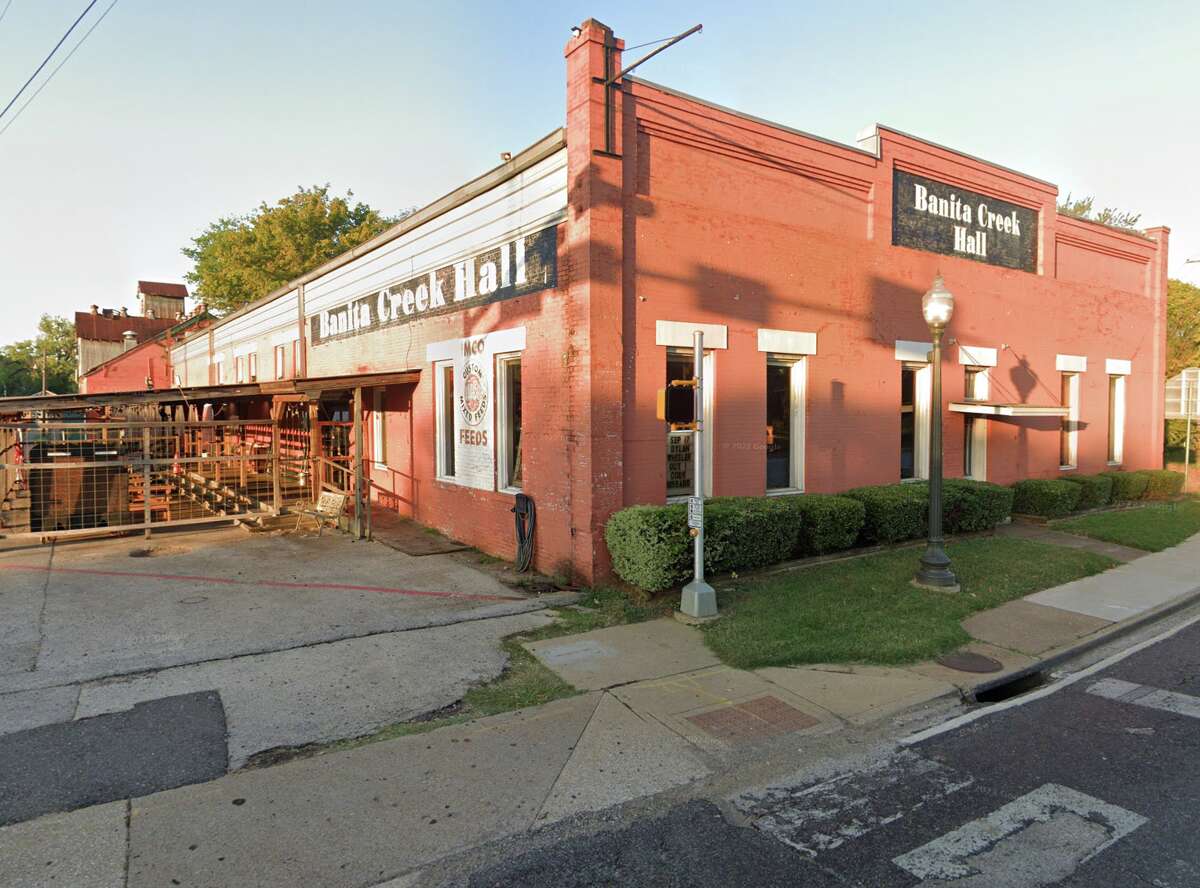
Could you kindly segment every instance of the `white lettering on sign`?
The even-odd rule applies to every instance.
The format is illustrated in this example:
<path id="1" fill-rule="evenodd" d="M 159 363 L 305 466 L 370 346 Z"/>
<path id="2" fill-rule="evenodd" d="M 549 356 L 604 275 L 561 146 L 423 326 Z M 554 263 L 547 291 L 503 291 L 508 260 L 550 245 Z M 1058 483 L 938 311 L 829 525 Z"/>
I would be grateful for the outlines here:
<path id="1" fill-rule="evenodd" d="M 954 220 L 966 224 L 954 226 L 954 251 L 987 259 L 988 242 L 987 231 L 970 232 L 966 226 L 973 224 L 979 227 L 1020 238 L 1021 234 L 1020 221 L 1015 210 L 1004 216 L 990 211 L 986 203 L 979 203 L 977 207 L 963 201 L 954 192 L 943 198 L 931 195 L 926 186 L 918 183 L 914 185 L 914 209 L 930 215 Z"/>

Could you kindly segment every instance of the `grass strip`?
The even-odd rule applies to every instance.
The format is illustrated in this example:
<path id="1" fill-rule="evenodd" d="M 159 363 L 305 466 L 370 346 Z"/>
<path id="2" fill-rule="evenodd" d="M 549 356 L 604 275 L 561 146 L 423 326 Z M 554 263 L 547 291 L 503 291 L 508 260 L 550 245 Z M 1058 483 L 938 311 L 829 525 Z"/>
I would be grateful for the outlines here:
<path id="1" fill-rule="evenodd" d="M 1149 504 L 1142 507 L 1061 520 L 1053 523 L 1055 529 L 1152 552 L 1157 552 L 1177 545 L 1200 530 L 1200 498 L 1190 497 L 1176 502 Z"/>
<path id="2" fill-rule="evenodd" d="M 1115 566 L 1117 562 L 1097 554 L 1024 540 L 994 537 L 956 541 L 946 546 L 963 591 L 954 594 L 922 590 L 911 585 L 921 551 L 918 546 L 830 563 L 763 579 L 741 582 L 719 592 L 720 619 L 704 628 L 706 644 L 728 665 L 744 669 L 802 664 L 852 662 L 895 665 L 933 658 L 972 640 L 959 621 L 975 612 Z"/>

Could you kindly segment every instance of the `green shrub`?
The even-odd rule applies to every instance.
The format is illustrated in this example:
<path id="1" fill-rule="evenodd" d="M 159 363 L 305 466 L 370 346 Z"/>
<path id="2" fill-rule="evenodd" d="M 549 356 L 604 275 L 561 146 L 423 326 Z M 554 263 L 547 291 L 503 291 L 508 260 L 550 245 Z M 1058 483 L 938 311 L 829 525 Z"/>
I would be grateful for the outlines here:
<path id="1" fill-rule="evenodd" d="M 778 502 L 781 508 L 794 515 L 798 534 L 792 557 L 803 558 L 848 549 L 854 545 L 863 526 L 865 510 L 861 501 L 844 496 L 817 494 L 778 497 L 771 502 Z"/>
<path id="2" fill-rule="evenodd" d="M 1139 472 L 1107 472 L 1103 474 L 1113 479 L 1113 486 L 1111 498 L 1111 503 L 1141 499 L 1149 486 L 1149 478 L 1146 474 Z"/>
<path id="3" fill-rule="evenodd" d="M 674 504 L 665 506 L 636 506 L 625 508 L 610 517 L 605 528 L 605 538 L 615 571 L 622 579 L 642 589 L 653 592 L 665 590 L 683 582 L 691 571 L 691 538 L 688 532 L 685 505 Z"/>
<path id="4" fill-rule="evenodd" d="M 855 488 L 845 492 L 845 496 L 858 500 L 864 504 L 864 523 L 858 540 L 865 545 L 886 544 L 922 537 L 927 533 L 928 494 L 926 485 L 914 483 L 902 483 Z"/>
<path id="5" fill-rule="evenodd" d="M 1030 479 L 1018 482 L 1013 485 L 1014 495 L 1013 509 L 1016 513 L 1054 518 L 1063 517 L 1074 511 L 1081 497 L 1082 486 L 1062 479 Z"/>
<path id="6" fill-rule="evenodd" d="M 780 499 L 731 497 L 709 500 L 705 505 L 705 571 L 717 574 L 756 569 L 788 559 L 796 546 L 801 517 L 787 508 L 786 503 Z"/>
<path id="7" fill-rule="evenodd" d="M 1165 499 L 1178 495 L 1183 491 L 1184 477 L 1182 473 L 1169 470 L 1159 470 L 1146 470 L 1136 473 L 1145 476 L 1148 480 L 1147 487 L 1143 495 L 1143 499 Z"/>
<path id="8" fill-rule="evenodd" d="M 988 530 L 1006 521 L 1011 517 L 1014 493 L 1012 489 L 1000 485 L 968 479 L 945 479 L 943 493 L 943 525 L 946 533 L 962 533 Z"/>
<path id="9" fill-rule="evenodd" d="M 1100 507 L 1109 504 L 1112 498 L 1113 482 L 1112 476 L 1102 475 L 1070 475 L 1062 479 L 1081 486 L 1081 494 L 1075 509 L 1080 510 Z"/>

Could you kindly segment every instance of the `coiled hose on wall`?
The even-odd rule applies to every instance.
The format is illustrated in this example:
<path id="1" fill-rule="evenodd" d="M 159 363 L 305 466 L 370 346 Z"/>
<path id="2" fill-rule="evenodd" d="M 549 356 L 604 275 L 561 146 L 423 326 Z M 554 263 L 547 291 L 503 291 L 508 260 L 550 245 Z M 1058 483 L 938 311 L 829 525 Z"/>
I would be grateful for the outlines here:
<path id="1" fill-rule="evenodd" d="M 514 512 L 517 543 L 517 551 L 515 565 L 518 572 L 527 572 L 531 566 L 534 549 L 534 536 L 536 528 L 536 510 L 533 500 L 525 494 L 516 494 L 514 507 L 509 511 Z"/>

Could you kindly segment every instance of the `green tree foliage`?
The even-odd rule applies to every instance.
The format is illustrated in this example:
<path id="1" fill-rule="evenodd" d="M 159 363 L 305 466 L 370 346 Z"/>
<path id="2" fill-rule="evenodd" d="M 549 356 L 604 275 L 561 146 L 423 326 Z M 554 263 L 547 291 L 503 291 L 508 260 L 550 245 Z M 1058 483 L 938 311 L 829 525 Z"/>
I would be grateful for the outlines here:
<path id="1" fill-rule="evenodd" d="M 1168 283 L 1167 329 L 1167 376 L 1171 377 L 1188 367 L 1200 367 L 1200 287 L 1172 278 Z"/>
<path id="2" fill-rule="evenodd" d="M 42 315 L 38 327 L 39 332 L 36 338 L 15 342 L 0 348 L 0 394 L 11 396 L 34 394 L 42 390 L 42 367 L 44 354 L 46 369 L 46 388 L 57 394 L 76 392 L 76 339 L 74 325 L 66 318 Z"/>
<path id="3" fill-rule="evenodd" d="M 271 204 L 265 202 L 249 214 L 220 218 L 181 250 L 195 265 L 186 278 L 193 287 L 193 295 L 218 312 L 232 311 L 259 298 L 342 253 L 370 239 L 411 213 L 412 209 L 390 219 L 362 202 L 351 202 L 353 195 L 349 190 L 344 197 L 330 194 L 329 184 L 304 188 Z"/>
<path id="4" fill-rule="evenodd" d="M 1069 192 L 1067 197 L 1059 203 L 1057 208 L 1060 213 L 1084 220 L 1097 222 L 1105 225 L 1135 231 L 1142 214 L 1122 210 L 1111 207 L 1107 207 L 1099 211 L 1094 210 L 1094 196 L 1075 198 Z"/>

